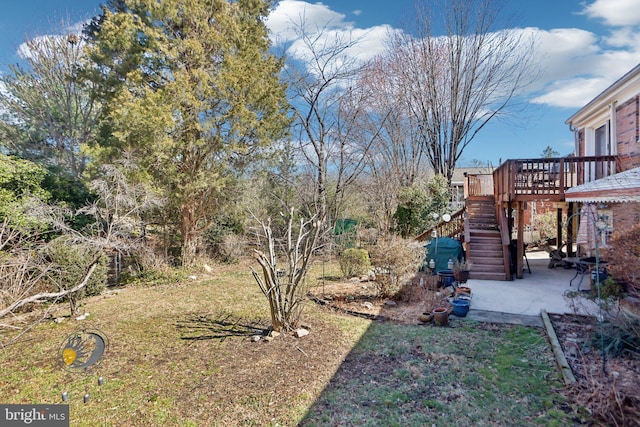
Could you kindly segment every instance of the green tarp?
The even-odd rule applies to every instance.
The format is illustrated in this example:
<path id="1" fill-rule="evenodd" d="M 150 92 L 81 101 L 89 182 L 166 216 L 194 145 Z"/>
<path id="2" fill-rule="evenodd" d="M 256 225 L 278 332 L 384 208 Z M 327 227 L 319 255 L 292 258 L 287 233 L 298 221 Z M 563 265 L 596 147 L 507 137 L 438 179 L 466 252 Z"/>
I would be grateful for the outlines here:
<path id="1" fill-rule="evenodd" d="M 461 242 L 458 240 L 446 237 L 432 239 L 425 247 L 427 251 L 425 262 L 425 269 L 429 267 L 429 262 L 432 258 L 435 262 L 435 272 L 437 272 L 448 269 L 447 262 L 451 259 L 455 261 L 456 259 L 462 261 L 464 258 L 464 253 Z"/>
<path id="2" fill-rule="evenodd" d="M 355 247 L 357 232 L 357 220 L 349 219 L 338 219 L 334 228 L 334 232 L 335 240 L 342 248 L 350 248 Z"/>
<path id="3" fill-rule="evenodd" d="M 357 220 L 349 219 L 338 219 L 335 226 L 334 231 L 334 235 L 340 235 L 346 233 L 356 233 Z"/>

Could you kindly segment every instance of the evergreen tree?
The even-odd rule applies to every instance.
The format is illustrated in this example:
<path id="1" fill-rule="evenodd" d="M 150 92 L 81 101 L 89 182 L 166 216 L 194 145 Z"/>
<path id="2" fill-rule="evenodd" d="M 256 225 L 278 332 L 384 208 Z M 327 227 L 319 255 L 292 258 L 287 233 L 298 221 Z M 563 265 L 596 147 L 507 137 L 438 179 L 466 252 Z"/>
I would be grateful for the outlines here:
<path id="1" fill-rule="evenodd" d="M 168 215 L 178 222 L 183 265 L 193 262 L 200 234 L 211 225 L 217 206 L 240 169 L 258 149 L 283 136 L 288 123 L 284 90 L 278 78 L 282 63 L 268 52 L 269 40 L 264 20 L 271 2 L 263 0 L 117 0 L 90 26 L 95 43 L 89 52 L 95 64 L 91 72 L 108 104 L 108 119 L 105 123 L 102 156 L 113 157 L 123 150 L 130 152 L 153 181 L 168 197 Z"/>

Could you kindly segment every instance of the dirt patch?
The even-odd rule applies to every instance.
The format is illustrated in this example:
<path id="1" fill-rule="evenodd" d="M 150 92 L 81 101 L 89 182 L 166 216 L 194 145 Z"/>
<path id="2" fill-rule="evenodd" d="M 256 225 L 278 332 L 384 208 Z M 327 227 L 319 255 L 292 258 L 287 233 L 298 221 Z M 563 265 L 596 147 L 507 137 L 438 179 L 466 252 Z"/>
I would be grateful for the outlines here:
<path id="1" fill-rule="evenodd" d="M 393 299 L 378 297 L 375 282 L 356 279 L 341 281 L 312 288 L 309 293 L 312 300 L 321 305 L 349 314 L 362 317 L 405 324 L 422 324 L 418 317 L 426 311 L 432 311 L 426 306 L 423 292 L 427 284 L 426 275 L 416 275 L 406 287 Z M 447 298 L 453 293 L 451 288 L 438 288 L 436 295 L 438 302 L 431 301 L 431 305 L 435 304 L 447 307 L 451 306 Z"/>

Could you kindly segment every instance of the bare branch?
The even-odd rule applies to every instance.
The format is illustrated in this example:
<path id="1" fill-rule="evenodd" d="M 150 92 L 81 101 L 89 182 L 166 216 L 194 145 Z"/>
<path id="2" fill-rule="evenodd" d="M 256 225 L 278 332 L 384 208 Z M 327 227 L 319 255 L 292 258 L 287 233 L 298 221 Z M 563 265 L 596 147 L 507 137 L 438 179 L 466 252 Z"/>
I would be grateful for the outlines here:
<path id="1" fill-rule="evenodd" d="M 99 261 L 99 257 L 96 257 L 89 265 L 89 267 L 82 280 L 82 281 L 72 288 L 67 290 L 63 290 L 59 292 L 47 292 L 34 295 L 14 302 L 4 309 L 0 310 L 0 318 L 27 304 L 44 300 L 47 300 L 64 297 L 79 291 L 84 287 L 85 287 L 97 266 Z"/>

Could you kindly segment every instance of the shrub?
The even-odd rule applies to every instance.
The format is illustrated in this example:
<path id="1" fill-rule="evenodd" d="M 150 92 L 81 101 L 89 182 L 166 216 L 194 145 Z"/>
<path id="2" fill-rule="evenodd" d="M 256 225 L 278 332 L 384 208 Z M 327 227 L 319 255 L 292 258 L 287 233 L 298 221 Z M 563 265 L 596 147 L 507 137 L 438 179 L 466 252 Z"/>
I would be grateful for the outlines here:
<path id="1" fill-rule="evenodd" d="M 440 304 L 445 295 L 438 292 L 439 277 L 435 275 L 422 272 L 418 272 L 409 280 L 403 283 L 400 290 L 396 295 L 396 300 L 407 303 L 419 303 L 423 305 L 424 312 L 430 313 Z"/>
<path id="2" fill-rule="evenodd" d="M 596 348 L 601 348 L 602 344 L 606 353 L 616 356 L 622 355 L 629 357 L 636 358 L 640 356 L 640 320 L 624 315 L 618 315 L 609 322 L 605 323 L 602 332 L 602 337 L 599 330 L 595 330 L 592 338 L 592 345 Z"/>
<path id="3" fill-rule="evenodd" d="M 640 264 L 638 261 L 640 258 L 640 224 L 628 229 L 626 229 L 622 232 L 615 233 L 609 243 L 608 248 L 603 248 L 602 251 L 608 262 L 606 271 L 618 281 L 626 284 L 628 292 L 633 293 L 640 294 Z"/>
<path id="4" fill-rule="evenodd" d="M 224 263 L 236 263 L 247 253 L 247 244 L 246 240 L 243 236 L 235 234 L 227 234 L 219 244 L 218 249 L 219 256 Z"/>
<path id="5" fill-rule="evenodd" d="M 130 253 L 126 262 L 126 266 L 120 274 L 119 280 L 119 284 L 126 285 L 145 285 L 150 286 L 176 283 L 185 280 L 188 276 L 187 272 L 172 266 L 166 256 L 158 253 L 150 246 L 145 246 L 136 249 Z"/>
<path id="6" fill-rule="evenodd" d="M 556 212 L 547 212 L 542 214 L 536 214 L 533 219 L 533 223 L 534 229 L 538 230 L 540 239 L 547 240 L 551 238 L 556 236 L 557 230 L 557 216 Z M 567 235 L 566 237 L 567 231 L 565 226 L 562 231 L 562 236 L 561 241 L 566 242 Z"/>
<path id="7" fill-rule="evenodd" d="M 371 266 L 368 252 L 363 249 L 349 248 L 344 250 L 340 256 L 339 262 L 341 271 L 342 271 L 344 277 L 348 278 L 365 274 Z"/>
<path id="8" fill-rule="evenodd" d="M 371 262 L 374 267 L 374 271 L 376 275 L 375 281 L 378 287 L 378 294 L 382 297 L 390 297 L 399 291 L 402 286 L 403 282 L 409 278 L 409 274 L 416 272 L 425 256 L 422 244 L 417 244 L 413 241 L 406 240 L 396 237 L 391 237 L 378 240 L 377 245 L 371 248 L 370 252 Z"/>
<path id="9" fill-rule="evenodd" d="M 70 289 L 79 284 L 82 280 L 95 256 L 99 256 L 99 262 L 84 288 L 74 295 L 69 295 L 72 311 L 75 312 L 77 300 L 85 296 L 99 295 L 106 288 L 108 268 L 108 258 L 103 254 L 97 255 L 96 249 L 86 244 L 76 243 L 64 235 L 50 242 L 45 249 L 46 256 L 53 265 L 47 276 L 50 283 L 54 285 L 59 289 Z"/>

